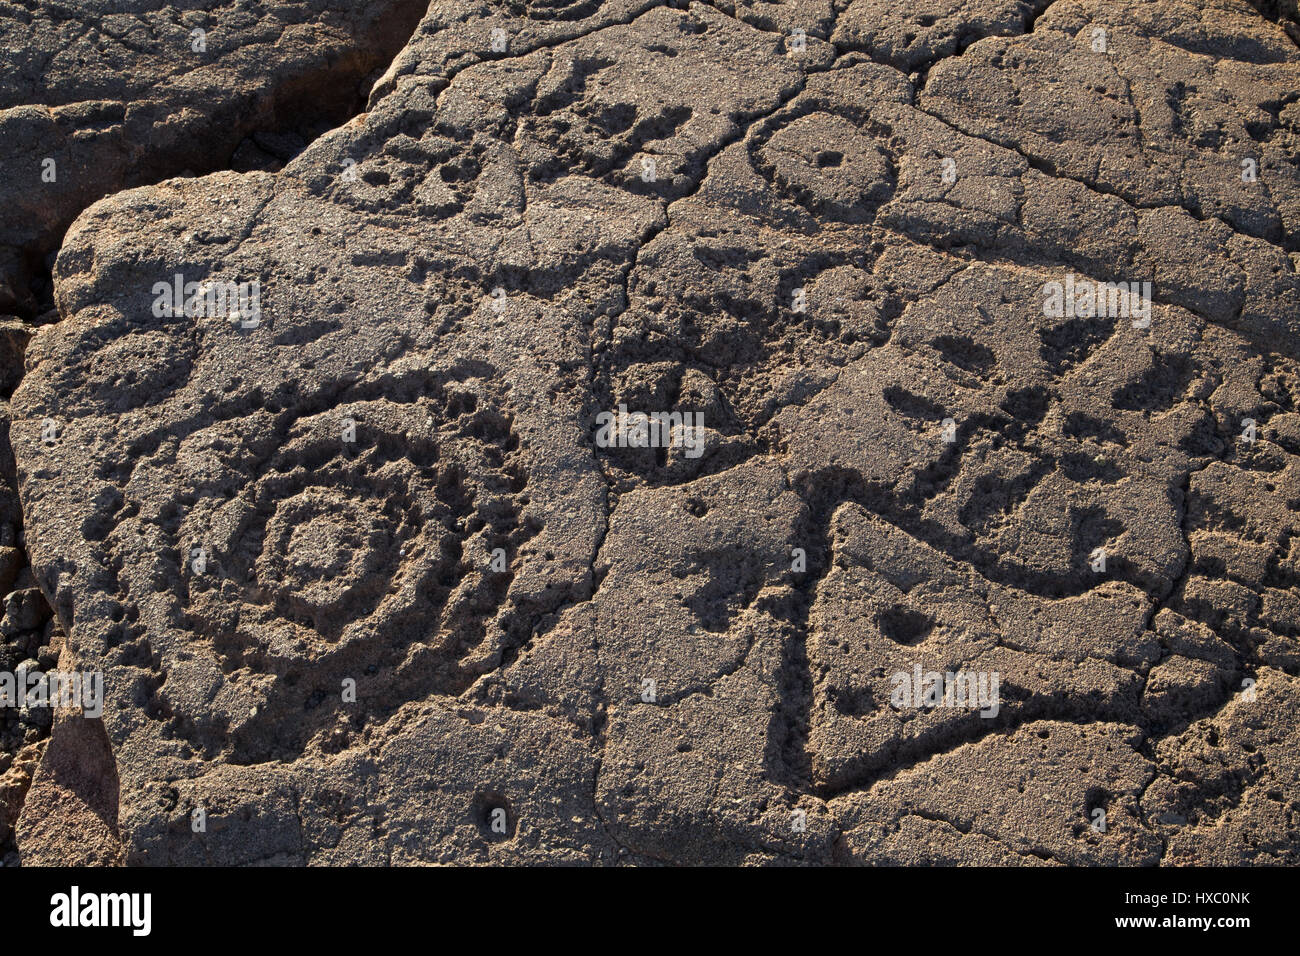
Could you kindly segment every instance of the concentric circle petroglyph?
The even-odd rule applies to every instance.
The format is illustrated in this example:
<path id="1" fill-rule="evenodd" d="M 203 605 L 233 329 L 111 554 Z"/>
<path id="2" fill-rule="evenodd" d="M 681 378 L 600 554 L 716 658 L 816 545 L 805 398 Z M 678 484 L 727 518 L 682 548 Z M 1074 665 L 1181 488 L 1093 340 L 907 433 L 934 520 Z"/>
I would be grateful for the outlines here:
<path id="1" fill-rule="evenodd" d="M 788 863 L 1110 865 L 1295 862 L 1300 711 L 1300 167 L 1300 45 L 1243 0 L 949 2 L 664 4 L 650 0 L 459 3 L 435 4 L 357 116 L 306 145 L 266 133 L 242 147 L 241 172 L 172 179 L 103 198 L 71 225 L 53 267 L 53 314 L 31 340 L 10 426 L 32 568 L 16 588 L 47 595 L 67 654 L 108 682 L 96 760 L 116 769 L 121 795 L 92 840 L 45 836 L 79 804 L 51 764 L 37 771 L 15 845 L 33 859 L 182 863 Z M 174 279 L 260 283 L 260 322 L 156 313 L 151 289 Z M 11 642 L 48 657 L 57 640 L 18 596 Z"/>

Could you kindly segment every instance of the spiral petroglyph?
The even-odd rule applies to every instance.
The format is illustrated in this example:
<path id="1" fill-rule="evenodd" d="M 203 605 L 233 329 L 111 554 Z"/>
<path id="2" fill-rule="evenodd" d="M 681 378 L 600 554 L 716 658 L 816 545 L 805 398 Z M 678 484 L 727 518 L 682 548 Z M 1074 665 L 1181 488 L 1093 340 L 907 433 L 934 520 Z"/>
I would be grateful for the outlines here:
<path id="1" fill-rule="evenodd" d="M 1279 5 L 1230 0 L 944 0 L 932 3 L 603 0 L 449 1 L 344 14 L 316 1 L 302 24 L 252 18 L 223 35 L 219 8 L 187 13 L 208 36 L 210 95 L 150 58 L 130 91 L 59 79 L 58 27 L 0 11 L 0 30 L 42 37 L 55 76 L 42 87 L 38 57 L 1 83 L 0 130 L 15 130 L 18 210 L 49 206 L 0 242 L 0 321 L 11 488 L 0 499 L 3 671 L 58 665 L 104 675 L 101 717 L 0 712 L 0 847 L 13 862 L 164 864 L 784 864 L 1114 866 L 1295 863 L 1300 842 L 1300 275 L 1300 31 Z M 190 38 L 162 14 L 115 19 L 83 3 L 124 52 Z M 125 171 L 134 138 L 160 148 L 198 134 L 210 124 L 202 164 L 181 150 Z M 251 87 L 250 36 L 266 46 L 268 81 Z M 322 58 L 291 53 L 314 28 Z"/>

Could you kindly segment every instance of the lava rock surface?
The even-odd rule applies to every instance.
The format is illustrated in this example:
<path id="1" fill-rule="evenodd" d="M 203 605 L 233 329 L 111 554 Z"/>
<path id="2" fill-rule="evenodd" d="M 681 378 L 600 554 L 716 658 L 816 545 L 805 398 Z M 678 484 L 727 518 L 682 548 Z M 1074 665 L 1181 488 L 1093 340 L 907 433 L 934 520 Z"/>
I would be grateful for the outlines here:
<path id="1" fill-rule="evenodd" d="M 18 497 L 0 498 L 5 657 L 105 675 L 103 719 L 62 711 L 1 738 L 0 837 L 23 863 L 232 864 L 582 863 L 1152 865 L 1297 863 L 1300 853 L 1300 64 L 1294 10 L 1239 0 L 986 0 L 661 3 L 650 0 L 340 4 L 314 0 L 256 18 L 250 6 L 70 3 L 56 16 L 0 4 L 0 37 L 23 50 L 0 86 L 0 139 L 24 176 L 6 182 L 0 300 L 12 398 L 8 431 Z M 697 446 L 606 447 L 597 416 L 621 408 L 700 415 Z M 992 677 L 997 698 L 972 706 L 898 701 L 898 685 L 933 672 Z M 259 291 L 194 315 L 168 307 L 175 282 Z M 1051 314 L 1052 284 L 1110 291 L 1110 308 Z M 58 181 L 41 183 L 41 158 L 54 157 Z"/>

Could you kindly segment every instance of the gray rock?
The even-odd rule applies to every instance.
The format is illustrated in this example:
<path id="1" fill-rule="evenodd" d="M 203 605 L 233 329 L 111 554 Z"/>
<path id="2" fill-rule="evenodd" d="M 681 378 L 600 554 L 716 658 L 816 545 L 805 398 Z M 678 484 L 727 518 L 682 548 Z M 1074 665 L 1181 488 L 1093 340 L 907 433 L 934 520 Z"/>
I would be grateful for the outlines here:
<path id="1" fill-rule="evenodd" d="M 1294 100 L 1300 47 L 1243 1 L 1140 3 L 690 4 L 624 0 L 517 8 L 437 3 L 373 87 L 366 112 L 305 145 L 300 130 L 245 128 L 223 148 L 238 170 L 115 191 L 146 179 L 109 181 L 64 236 L 53 271 L 59 318 L 31 338 L 10 432 L 32 572 L 67 637 L 39 630 L 46 659 L 106 677 L 104 720 L 58 716 L 14 830 L 24 860 L 173 864 L 776 863 L 1116 865 L 1294 862 L 1295 621 L 1300 618 L 1300 314 Z M 702 414 L 699 433 L 664 429 L 659 448 L 599 441 L 599 414 L 619 410 Z M 1053 284 L 1137 283 L 1134 299 L 1102 286 L 1103 314 L 1052 312 Z M 175 276 L 213 292 L 188 316 L 165 309 Z M 213 74 L 217 115 L 248 92 L 238 72 Z M 279 102 L 288 67 L 275 61 L 257 95 Z M 23 142 L 39 153 L 58 137 L 33 119 Z"/>
<path id="2" fill-rule="evenodd" d="M 50 615 L 50 609 L 39 589 L 33 587 L 11 592 L 5 596 L 3 604 L 3 617 L 0 621 L 0 633 L 7 637 L 22 631 L 33 630 L 43 625 Z"/>
<path id="3" fill-rule="evenodd" d="M 98 198 L 118 190 L 193 171 L 221 169 L 243 139 L 258 131 L 296 125 L 327 128 L 346 118 L 363 102 L 374 74 L 402 47 L 426 6 L 418 0 L 386 0 L 361 5 L 320 0 L 246 9 L 209 1 L 176 5 L 151 0 L 128 7 L 102 0 L 68 0 L 31 10 L 12 4 L 0 9 L 0 46 L 7 52 L 0 76 L 0 140 L 4 140 L 6 173 L 0 197 L 0 309 L 33 309 L 41 297 L 31 286 L 42 277 L 33 264 L 58 247 L 62 235 L 79 213 Z"/>

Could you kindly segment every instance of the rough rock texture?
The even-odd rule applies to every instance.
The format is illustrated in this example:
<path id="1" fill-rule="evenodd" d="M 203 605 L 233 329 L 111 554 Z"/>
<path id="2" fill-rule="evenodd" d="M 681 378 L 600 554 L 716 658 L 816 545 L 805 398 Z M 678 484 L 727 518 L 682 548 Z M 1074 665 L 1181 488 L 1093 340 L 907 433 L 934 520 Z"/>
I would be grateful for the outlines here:
<path id="1" fill-rule="evenodd" d="M 27 862 L 223 863 L 1296 864 L 1300 851 L 1300 48 L 1280 23 L 1241 0 L 702 3 L 435 3 L 356 116 L 287 160 L 117 192 L 80 213 L 53 264 L 58 317 L 28 342 L 11 431 L 33 578 L 55 611 L 46 622 L 18 591 L 11 613 L 31 649 L 106 675 L 103 723 L 59 713 L 48 741 L 13 764 L 37 768 L 14 828 L 18 855 Z M 617 408 L 702 413 L 701 449 L 601 447 L 596 415 Z M 1151 315 L 1047 315 L 1044 290 L 1070 282 L 1151 282 Z M 998 676 L 993 711 L 896 702 L 897 677 L 921 670 Z M 154 284 L 260 282 L 260 314 L 165 315 Z M 387 37 L 404 14 L 369 6 L 368 28 Z M 274 71 L 259 95 L 279 103 L 298 85 Z M 134 180 L 79 187 L 82 204 Z M 222 98 L 253 95 L 214 73 Z M 33 131 L 34 156 L 62 133 Z M 19 237 L 28 258 L 47 239 Z"/>
<path id="2" fill-rule="evenodd" d="M 48 297 L 46 256 L 56 251 L 66 229 L 81 211 L 102 195 L 186 172 L 206 172 L 235 164 L 242 168 L 277 166 L 316 135 L 356 113 L 374 79 L 406 41 L 427 4 L 414 0 L 354 3 L 343 0 L 304 0 L 266 5 L 240 0 L 191 0 L 179 4 L 157 0 L 60 0 L 39 3 L 0 2 L 0 45 L 5 51 L 0 80 L 0 139 L 5 145 L 6 177 L 0 191 L 0 310 L 32 311 Z"/>
<path id="3" fill-rule="evenodd" d="M 359 111 L 374 80 L 409 37 L 427 5 L 417 0 L 390 0 L 362 5 L 315 0 L 266 6 L 247 3 L 88 2 L 26 4 L 0 2 L 0 129 L 5 175 L 0 191 L 0 491 L 0 594 L 21 587 L 28 603 L 43 600 L 28 571 L 11 454 L 8 449 L 9 397 L 22 375 L 24 350 L 33 326 L 56 320 L 49 277 L 54 255 L 68 226 L 93 200 L 126 187 L 224 167 L 277 169 L 315 137 Z M 0 854 L 10 845 L 11 825 L 31 776 L 27 771 L 51 722 L 38 709 L 16 721 L 1 714 Z M 48 671 L 58 659 L 60 643 L 19 634 L 8 619 L 0 628 L 0 670 L 12 672 L 23 660 L 35 660 Z"/>

